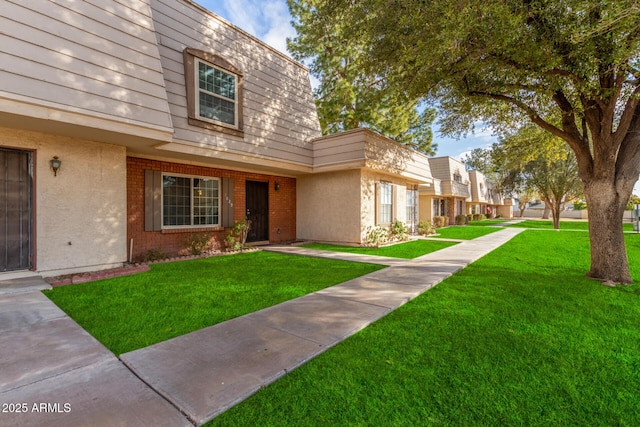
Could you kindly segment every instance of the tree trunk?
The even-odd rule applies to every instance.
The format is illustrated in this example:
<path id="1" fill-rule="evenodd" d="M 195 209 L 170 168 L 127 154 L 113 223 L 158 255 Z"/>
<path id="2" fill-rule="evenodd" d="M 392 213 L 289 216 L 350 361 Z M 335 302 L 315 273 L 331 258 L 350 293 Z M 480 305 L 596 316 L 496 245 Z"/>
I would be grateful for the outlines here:
<path id="1" fill-rule="evenodd" d="M 551 211 L 550 207 L 549 206 L 549 202 L 546 200 L 544 200 L 545 205 L 543 213 L 542 219 L 549 219 L 549 215 Z"/>
<path id="2" fill-rule="evenodd" d="M 561 208 L 561 203 L 559 203 L 554 200 L 550 203 L 551 207 L 551 211 L 553 224 L 553 228 L 556 230 L 560 229 L 559 228 L 559 223 Z"/>
<path id="3" fill-rule="evenodd" d="M 611 284 L 632 284 L 630 273 L 622 225 L 624 210 L 630 194 L 619 194 L 616 190 L 615 179 L 594 179 L 585 182 L 584 190 L 589 210 L 589 227 L 591 258 L 591 267 L 586 276 Z"/>

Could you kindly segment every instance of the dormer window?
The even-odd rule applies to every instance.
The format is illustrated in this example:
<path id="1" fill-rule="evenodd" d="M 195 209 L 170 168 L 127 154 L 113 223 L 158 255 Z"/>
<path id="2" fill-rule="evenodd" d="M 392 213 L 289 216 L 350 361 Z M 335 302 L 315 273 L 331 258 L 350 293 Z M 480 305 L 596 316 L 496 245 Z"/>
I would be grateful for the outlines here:
<path id="1" fill-rule="evenodd" d="M 184 49 L 185 79 L 189 125 L 200 127 L 236 136 L 243 137 L 242 92 L 242 74 L 240 70 L 223 58 L 210 52 L 190 48 Z"/>
<path id="2" fill-rule="evenodd" d="M 237 128 L 237 97 L 236 84 L 237 78 L 234 74 L 228 73 L 203 61 L 196 59 L 198 65 L 197 70 L 198 87 L 197 114 L 199 118 L 222 124 L 230 125 Z"/>
<path id="3" fill-rule="evenodd" d="M 462 176 L 459 174 L 454 174 L 454 181 L 458 183 L 462 183 Z"/>

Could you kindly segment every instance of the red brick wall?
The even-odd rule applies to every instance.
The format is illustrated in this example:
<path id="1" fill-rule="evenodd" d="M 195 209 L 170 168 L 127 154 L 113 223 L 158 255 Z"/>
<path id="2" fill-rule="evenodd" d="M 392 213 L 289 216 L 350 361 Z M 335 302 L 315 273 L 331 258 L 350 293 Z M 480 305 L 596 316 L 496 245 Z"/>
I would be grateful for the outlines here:
<path id="1" fill-rule="evenodd" d="M 187 253 L 190 240 L 194 233 L 211 233 L 211 243 L 214 248 L 222 249 L 226 246 L 224 240 L 229 230 L 222 228 L 173 229 L 158 231 L 145 232 L 144 197 L 144 170 L 159 170 L 163 172 L 199 176 L 234 178 L 234 221 L 244 219 L 246 208 L 245 180 L 269 182 L 269 240 L 272 244 L 296 240 L 296 179 L 291 178 L 190 165 L 131 157 L 127 157 L 127 245 L 133 240 L 133 260 L 141 260 L 150 250 L 157 250 L 172 256 Z M 280 191 L 275 191 L 275 182 L 280 184 Z"/>

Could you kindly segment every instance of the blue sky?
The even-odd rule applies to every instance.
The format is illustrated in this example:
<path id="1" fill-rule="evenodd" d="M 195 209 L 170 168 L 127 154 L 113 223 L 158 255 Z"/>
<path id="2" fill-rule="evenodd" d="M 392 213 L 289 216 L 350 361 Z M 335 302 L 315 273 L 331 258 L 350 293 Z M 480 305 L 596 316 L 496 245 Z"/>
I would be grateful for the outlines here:
<path id="1" fill-rule="evenodd" d="M 199 4 L 270 45 L 286 54 L 286 38 L 295 36 L 295 31 L 290 23 L 291 17 L 285 0 L 194 0 Z M 449 156 L 457 158 L 476 147 L 487 147 L 497 140 L 492 136 L 490 131 L 479 129 L 474 136 L 459 140 L 443 137 L 438 134 L 437 126 L 434 126 L 434 142 L 438 144 L 436 156 Z"/>
<path id="2" fill-rule="evenodd" d="M 275 48 L 287 54 L 286 38 L 295 36 L 295 32 L 290 23 L 291 17 L 285 0 L 195 0 L 196 2 Z M 484 148 L 488 147 L 497 140 L 490 130 L 479 128 L 474 135 L 457 140 L 440 136 L 436 125 L 434 125 L 434 141 L 438 146 L 436 156 L 448 156 L 459 158 L 474 148 L 480 147 Z M 635 186 L 634 194 L 640 194 L 640 181 Z"/>

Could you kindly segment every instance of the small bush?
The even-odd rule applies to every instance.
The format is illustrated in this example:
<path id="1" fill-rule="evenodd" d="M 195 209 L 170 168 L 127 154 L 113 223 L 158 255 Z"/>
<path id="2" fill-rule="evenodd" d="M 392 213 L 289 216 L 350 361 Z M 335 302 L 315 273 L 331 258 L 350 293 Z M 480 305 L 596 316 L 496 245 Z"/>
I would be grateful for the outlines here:
<path id="1" fill-rule="evenodd" d="M 468 224 L 468 220 L 466 215 L 459 215 L 455 217 L 455 224 L 458 225 L 466 225 Z"/>
<path id="2" fill-rule="evenodd" d="M 140 257 L 140 262 L 147 262 L 163 260 L 169 258 L 169 255 L 165 252 L 159 249 L 151 249 L 147 251 Z"/>
<path id="3" fill-rule="evenodd" d="M 437 216 L 433 218 L 433 222 L 434 228 L 441 228 L 445 227 L 449 225 L 449 218 L 445 216 Z"/>
<path id="4" fill-rule="evenodd" d="M 434 233 L 434 228 L 431 222 L 427 221 L 420 221 L 417 226 L 419 235 L 429 235 Z"/>
<path id="5" fill-rule="evenodd" d="M 389 241 L 389 230 L 383 227 L 379 226 L 369 226 L 366 231 L 362 245 L 368 247 L 377 247 L 386 243 Z"/>
<path id="6" fill-rule="evenodd" d="M 586 203 L 578 201 L 573 204 L 573 208 L 576 212 L 577 211 L 585 210 L 587 207 Z"/>
<path id="7" fill-rule="evenodd" d="M 483 214 L 473 214 L 473 219 L 474 221 L 485 220 L 486 218 L 487 217 Z"/>
<path id="8" fill-rule="evenodd" d="M 233 251 L 241 250 L 245 248 L 246 239 L 250 228 L 251 221 L 244 219 L 240 221 L 236 221 L 229 231 L 228 235 L 226 236 L 225 240 L 227 244 L 228 250 Z"/>
<path id="9" fill-rule="evenodd" d="M 473 219 L 473 214 L 468 214 L 466 215 L 467 219 L 467 224 L 471 222 Z"/>
<path id="10" fill-rule="evenodd" d="M 395 241 L 404 241 L 408 240 L 409 236 L 408 235 L 409 231 L 406 225 L 400 221 L 396 219 L 389 230 L 389 234 L 390 240 Z"/>
<path id="11" fill-rule="evenodd" d="M 199 255 L 203 253 L 208 249 L 210 245 L 210 241 L 212 236 L 211 233 L 191 233 L 187 243 L 187 250 L 189 254 L 194 255 Z"/>

